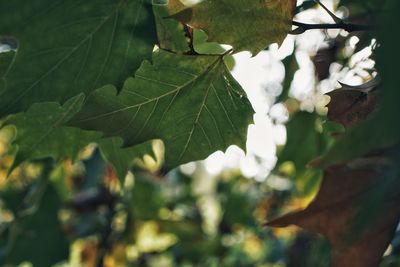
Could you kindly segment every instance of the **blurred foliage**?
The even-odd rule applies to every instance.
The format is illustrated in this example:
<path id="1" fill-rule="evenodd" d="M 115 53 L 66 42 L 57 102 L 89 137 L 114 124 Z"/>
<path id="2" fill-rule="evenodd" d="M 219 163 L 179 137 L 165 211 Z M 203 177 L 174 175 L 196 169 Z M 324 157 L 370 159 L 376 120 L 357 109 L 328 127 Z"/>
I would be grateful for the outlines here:
<path id="1" fill-rule="evenodd" d="M 282 262 L 285 239 L 279 240 L 275 234 L 260 227 L 266 211 L 264 199 L 266 194 L 272 194 L 271 189 L 255 181 L 227 173 L 220 177 L 206 178 L 204 172 L 195 173 L 191 178 L 176 170 L 167 177 L 159 177 L 144 171 L 138 171 L 127 176 L 124 187 L 114 187 L 119 183 L 114 174 L 102 161 L 96 149 L 88 159 L 75 162 L 72 166 L 67 161 L 57 164 L 46 162 L 37 162 L 38 168 L 56 168 L 50 172 L 40 171 L 45 176 L 33 177 L 28 183 L 21 185 L 18 177 L 2 190 L 2 218 L 9 218 L 2 227 L 3 241 L 2 259 L 9 264 L 17 264 L 28 260 L 35 266 L 52 266 L 55 262 L 68 259 L 68 245 L 63 238 L 67 235 L 71 248 L 70 266 L 90 266 L 101 258 L 106 266 L 231 266 L 235 264 L 242 266 L 261 266 L 264 261 Z M 102 254 L 101 243 L 107 248 L 107 254 Z M 197 192 L 201 186 L 205 186 L 204 192 Z M 210 185 L 202 185 L 207 179 Z M 61 233 L 60 222 L 65 232 Z M 40 236 L 40 247 L 37 240 Z"/>

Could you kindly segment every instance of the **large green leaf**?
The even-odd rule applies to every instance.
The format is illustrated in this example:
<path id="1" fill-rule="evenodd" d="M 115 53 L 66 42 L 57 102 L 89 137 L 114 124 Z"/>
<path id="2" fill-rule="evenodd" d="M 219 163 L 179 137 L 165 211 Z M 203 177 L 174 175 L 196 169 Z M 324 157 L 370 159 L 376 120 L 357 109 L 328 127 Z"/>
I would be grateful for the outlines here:
<path id="1" fill-rule="evenodd" d="M 233 78 L 225 66 L 222 56 L 192 56 L 178 55 L 162 51 L 154 52 L 153 63 L 144 62 L 133 78 L 127 80 L 121 93 L 117 95 L 114 87 L 110 86 L 103 87 L 90 95 L 84 107 L 73 119 L 71 124 L 85 129 L 102 131 L 108 136 L 121 136 L 124 140 L 124 145 L 129 146 L 141 143 L 150 139 L 159 138 L 164 141 L 166 149 L 166 168 L 170 169 L 183 163 L 204 158 L 216 150 L 225 149 L 233 143 L 245 149 L 247 126 L 252 120 L 252 108 L 241 87 Z"/>
<path id="2" fill-rule="evenodd" d="M 105 84 L 122 84 L 125 78 L 133 73 L 144 58 L 150 57 L 156 38 L 155 26 L 150 5 L 144 4 L 145 0 L 102 0 L 90 1 L 76 0 L 64 1 L 42 0 L 18 0 L 12 1 L 0 0 L 0 36 L 11 36 L 17 40 L 18 46 L 16 56 L 11 65 L 6 70 L 0 69 L 3 81 L 0 85 L 0 116 L 17 112 L 27 109 L 32 103 L 50 101 L 65 101 L 73 96 L 83 92 L 87 93 Z"/>
<path id="3" fill-rule="evenodd" d="M 276 43 L 281 44 L 288 33 L 291 29 L 291 22 L 296 1 L 294 0 L 274 0 L 270 1 L 264 0 L 211 0 L 203 1 L 193 6 L 186 6 L 179 0 L 169 0 L 169 7 L 174 18 L 195 28 L 203 29 L 208 35 L 210 41 L 215 41 L 222 44 L 228 44 L 233 46 L 235 52 L 247 50 L 254 54 L 264 49 L 271 43 Z"/>
<path id="4" fill-rule="evenodd" d="M 75 159 L 79 151 L 90 143 L 98 143 L 104 157 L 112 163 L 115 168 L 120 179 L 124 177 L 133 160 L 146 154 L 152 154 L 152 148 L 151 143 L 147 143 L 124 149 L 121 148 L 122 141 L 119 137 L 102 139 L 100 133 L 87 131 L 76 128 L 61 126 L 66 122 L 79 110 L 83 102 L 83 94 L 69 100 L 62 106 L 56 103 L 51 102 L 34 104 L 27 112 L 18 114 L 10 117 L 6 123 L 15 125 L 17 129 L 17 136 L 14 142 L 18 149 L 14 163 L 14 167 L 26 160 L 50 157 L 57 159 L 67 157 Z"/>

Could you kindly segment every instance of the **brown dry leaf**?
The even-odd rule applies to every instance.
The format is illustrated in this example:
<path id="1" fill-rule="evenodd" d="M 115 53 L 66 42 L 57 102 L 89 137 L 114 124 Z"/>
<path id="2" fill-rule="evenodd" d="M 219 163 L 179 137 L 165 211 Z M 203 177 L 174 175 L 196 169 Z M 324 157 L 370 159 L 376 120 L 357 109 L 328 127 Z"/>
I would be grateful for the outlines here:
<path id="1" fill-rule="evenodd" d="M 393 177 L 393 170 L 387 171 L 390 166 L 390 159 L 379 156 L 359 159 L 348 164 L 330 167 L 325 170 L 324 178 L 317 196 L 306 209 L 288 214 L 267 223 L 268 226 L 279 227 L 285 227 L 292 224 L 322 234 L 328 238 L 332 247 L 331 255 L 332 267 L 376 267 L 390 242 L 397 225 L 400 214 L 399 196 L 396 192 L 398 188 L 398 170 L 394 172 L 397 177 Z M 368 202 L 377 190 L 387 180 L 386 186 L 380 192 L 384 197 L 378 201 Z M 369 220 L 363 220 L 361 226 L 354 223 L 360 219 L 360 214 L 370 213 L 374 214 L 367 216 Z M 366 202 L 374 205 L 365 205 Z M 389 177 L 384 175 L 390 173 Z"/>
<path id="2" fill-rule="evenodd" d="M 327 105 L 328 109 L 328 116 L 329 120 L 343 124 L 346 128 L 350 127 L 367 118 L 370 113 L 374 111 L 379 97 L 379 92 L 376 90 L 370 93 L 365 93 L 361 91 L 357 90 L 349 90 L 339 89 L 331 92 L 327 94 L 331 99 L 330 103 Z"/>

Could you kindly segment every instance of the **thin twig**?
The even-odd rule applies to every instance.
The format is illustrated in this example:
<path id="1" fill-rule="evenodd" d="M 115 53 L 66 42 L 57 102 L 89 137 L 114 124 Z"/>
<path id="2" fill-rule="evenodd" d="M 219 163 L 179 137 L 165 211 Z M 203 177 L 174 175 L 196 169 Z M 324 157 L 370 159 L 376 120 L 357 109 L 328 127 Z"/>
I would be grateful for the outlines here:
<path id="1" fill-rule="evenodd" d="M 300 34 L 308 30 L 315 29 L 342 29 L 348 32 L 361 31 L 370 31 L 374 29 L 375 27 L 371 25 L 361 25 L 349 23 L 345 23 L 342 19 L 338 17 L 323 4 L 318 0 L 314 0 L 314 2 L 318 3 L 329 15 L 334 21 L 336 23 L 332 24 L 325 24 L 327 23 L 319 24 L 308 24 L 295 21 L 292 22 L 292 25 L 297 26 L 299 27 L 291 31 L 292 34 Z"/>
<path id="2" fill-rule="evenodd" d="M 343 23 L 329 24 L 324 23 L 322 24 L 308 24 L 295 21 L 294 22 L 293 20 L 292 25 L 297 26 L 304 30 L 303 32 L 308 30 L 315 29 L 342 29 L 348 32 L 361 31 L 369 31 L 374 30 L 375 27 L 371 25 L 361 25 L 349 23 L 347 23 L 341 22 Z"/>

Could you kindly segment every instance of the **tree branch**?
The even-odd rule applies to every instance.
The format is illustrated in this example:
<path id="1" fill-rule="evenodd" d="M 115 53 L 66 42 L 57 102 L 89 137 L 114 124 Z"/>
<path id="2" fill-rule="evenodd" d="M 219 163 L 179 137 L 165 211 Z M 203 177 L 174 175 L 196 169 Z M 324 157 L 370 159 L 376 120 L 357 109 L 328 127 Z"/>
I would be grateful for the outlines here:
<path id="1" fill-rule="evenodd" d="M 342 29 L 348 32 L 361 31 L 370 31 L 374 29 L 375 27 L 371 25 L 361 25 L 348 23 L 340 22 L 342 23 L 330 24 L 308 24 L 295 21 L 294 22 L 293 20 L 292 25 L 297 26 L 301 28 L 302 32 L 313 29 Z M 293 30 L 296 31 L 296 30 L 298 29 Z"/>

